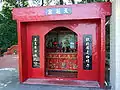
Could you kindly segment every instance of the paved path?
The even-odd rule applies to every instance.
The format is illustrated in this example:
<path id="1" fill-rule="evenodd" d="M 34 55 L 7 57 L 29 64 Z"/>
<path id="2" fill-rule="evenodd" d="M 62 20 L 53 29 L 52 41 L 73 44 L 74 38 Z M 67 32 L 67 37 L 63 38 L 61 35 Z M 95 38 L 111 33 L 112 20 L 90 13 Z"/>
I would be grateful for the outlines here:
<path id="1" fill-rule="evenodd" d="M 94 88 L 85 88 L 77 87 L 59 86 L 55 86 L 49 85 L 51 86 L 47 85 L 27 85 L 23 84 L 25 85 L 19 83 L 18 76 L 18 74 L 17 65 L 18 67 L 17 63 L 18 57 L 14 55 L 11 56 L 10 54 L 9 56 L 1 57 L 0 58 L 0 90 L 102 90 L 104 89 Z M 106 88 L 105 90 L 107 90 Z"/>
<path id="2" fill-rule="evenodd" d="M 5 55 L 4 57 L 0 57 L 0 68 L 17 68 L 18 66 L 18 56 L 16 55 Z"/>

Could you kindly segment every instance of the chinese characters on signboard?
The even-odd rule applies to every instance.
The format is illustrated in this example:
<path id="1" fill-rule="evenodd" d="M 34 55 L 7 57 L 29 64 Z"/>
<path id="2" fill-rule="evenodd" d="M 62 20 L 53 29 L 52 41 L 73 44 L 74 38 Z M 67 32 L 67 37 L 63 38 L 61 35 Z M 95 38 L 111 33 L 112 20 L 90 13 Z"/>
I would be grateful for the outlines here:
<path id="1" fill-rule="evenodd" d="M 92 35 L 84 35 L 83 38 L 83 69 L 86 70 L 92 70 Z"/>
<path id="2" fill-rule="evenodd" d="M 35 68 L 39 68 L 40 66 L 40 61 L 39 58 L 40 60 L 39 53 L 39 36 L 32 36 L 32 67 Z"/>
<path id="3" fill-rule="evenodd" d="M 46 15 L 50 15 L 63 14 L 72 14 L 72 8 L 49 8 L 47 9 L 46 10 Z"/>

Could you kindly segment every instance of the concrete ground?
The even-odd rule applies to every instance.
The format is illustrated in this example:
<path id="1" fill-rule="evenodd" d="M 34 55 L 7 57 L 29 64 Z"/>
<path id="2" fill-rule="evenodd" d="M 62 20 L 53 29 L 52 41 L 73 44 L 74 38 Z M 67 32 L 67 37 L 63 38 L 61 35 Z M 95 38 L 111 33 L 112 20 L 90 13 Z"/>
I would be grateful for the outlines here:
<path id="1" fill-rule="evenodd" d="M 17 66 L 18 66 L 17 62 L 18 58 L 16 55 L 10 55 L 8 56 L 0 57 L 0 90 L 109 90 L 107 89 L 91 88 L 74 87 L 63 86 L 59 86 L 45 85 L 33 85 L 21 84 L 19 83 L 18 74 Z"/>

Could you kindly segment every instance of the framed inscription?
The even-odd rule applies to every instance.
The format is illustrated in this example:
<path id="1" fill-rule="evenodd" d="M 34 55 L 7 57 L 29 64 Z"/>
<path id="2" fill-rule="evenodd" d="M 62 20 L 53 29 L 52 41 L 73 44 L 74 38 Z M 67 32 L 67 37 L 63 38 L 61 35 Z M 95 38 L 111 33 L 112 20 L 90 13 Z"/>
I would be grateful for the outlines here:
<path id="1" fill-rule="evenodd" d="M 86 70 L 92 70 L 92 35 L 86 34 L 84 35 L 83 36 L 83 69 Z"/>
<path id="2" fill-rule="evenodd" d="M 50 8 L 46 9 L 46 12 L 45 10 L 46 15 L 51 15 L 64 14 L 72 14 L 72 8 L 68 8 L 66 7 L 64 8 Z"/>
<path id="3" fill-rule="evenodd" d="M 40 61 L 39 58 L 40 60 L 39 52 L 40 54 L 39 49 L 39 44 L 40 46 L 39 41 L 39 36 L 37 34 L 36 36 L 32 36 L 32 67 L 35 68 L 39 68 L 40 66 Z"/>

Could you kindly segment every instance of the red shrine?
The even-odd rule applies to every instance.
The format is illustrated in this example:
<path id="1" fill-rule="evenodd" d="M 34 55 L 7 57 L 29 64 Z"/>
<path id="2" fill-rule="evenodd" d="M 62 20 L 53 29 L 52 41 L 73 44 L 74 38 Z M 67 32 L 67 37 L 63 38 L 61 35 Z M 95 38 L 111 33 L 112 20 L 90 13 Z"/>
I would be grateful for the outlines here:
<path id="1" fill-rule="evenodd" d="M 110 2 L 107 2 L 103 3 L 92 3 L 88 4 L 66 5 L 51 6 L 41 7 L 17 8 L 13 9 L 13 19 L 17 21 L 18 36 L 19 54 L 19 72 L 20 82 L 23 83 L 28 83 L 45 84 L 46 82 L 54 84 L 61 81 L 65 83 L 67 81 L 67 85 L 69 85 L 71 81 L 71 85 L 75 86 L 77 85 L 79 81 L 83 81 L 92 85 L 91 82 L 96 82 L 102 87 L 104 86 L 105 70 L 105 17 L 111 15 L 111 4 Z M 56 81 L 56 83 L 52 83 L 52 80 Z"/>

